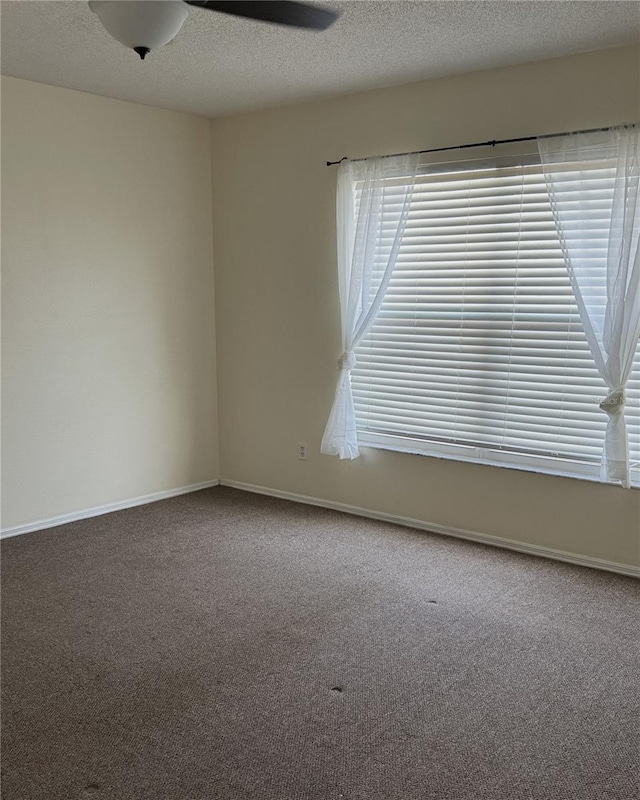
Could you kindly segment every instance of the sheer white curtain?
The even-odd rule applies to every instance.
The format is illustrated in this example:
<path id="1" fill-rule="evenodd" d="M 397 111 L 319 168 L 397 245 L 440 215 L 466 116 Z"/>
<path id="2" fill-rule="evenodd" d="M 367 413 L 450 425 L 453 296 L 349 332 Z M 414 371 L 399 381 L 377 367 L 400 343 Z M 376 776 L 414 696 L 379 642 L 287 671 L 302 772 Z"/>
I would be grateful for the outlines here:
<path id="1" fill-rule="evenodd" d="M 640 125 L 617 127 L 603 132 L 538 139 L 538 145 L 556 225 L 582 323 L 595 364 L 608 388 L 608 394 L 599 406 L 608 416 L 600 480 L 617 482 L 629 487 L 629 454 L 624 412 L 625 389 L 631 370 L 640 332 Z M 596 252 L 590 244 L 590 231 L 603 226 L 608 230 L 608 249 Z M 598 170 L 611 169 L 615 170 L 614 191 L 603 196 L 598 179 Z"/>
<path id="2" fill-rule="evenodd" d="M 408 215 L 418 164 L 417 154 L 341 163 L 338 175 L 337 214 L 338 266 L 342 340 L 342 354 L 338 363 L 339 371 L 333 404 L 321 445 L 321 453 L 352 459 L 359 455 L 350 373 L 356 362 L 353 350 L 372 324 L 383 300 L 397 257 Z"/>

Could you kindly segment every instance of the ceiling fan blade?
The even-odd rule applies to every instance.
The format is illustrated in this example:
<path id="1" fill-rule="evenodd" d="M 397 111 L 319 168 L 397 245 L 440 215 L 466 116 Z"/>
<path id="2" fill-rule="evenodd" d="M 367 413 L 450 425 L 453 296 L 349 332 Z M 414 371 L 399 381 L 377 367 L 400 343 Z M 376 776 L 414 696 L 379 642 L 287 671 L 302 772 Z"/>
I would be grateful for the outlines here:
<path id="1" fill-rule="evenodd" d="M 319 30 L 326 30 L 337 18 L 339 14 L 317 6 L 298 2 L 261 0 L 253 2 L 246 2 L 235 0 L 184 0 L 187 4 L 205 9 L 281 25 Z"/>

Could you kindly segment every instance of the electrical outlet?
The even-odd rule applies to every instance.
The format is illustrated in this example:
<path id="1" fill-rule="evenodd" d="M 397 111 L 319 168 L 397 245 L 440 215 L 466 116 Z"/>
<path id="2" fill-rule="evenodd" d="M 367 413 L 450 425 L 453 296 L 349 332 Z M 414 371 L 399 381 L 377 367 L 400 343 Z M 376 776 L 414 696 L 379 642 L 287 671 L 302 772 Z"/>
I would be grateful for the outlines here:
<path id="1" fill-rule="evenodd" d="M 298 456 L 299 460 L 308 460 L 308 444 L 300 442 L 298 446 Z"/>

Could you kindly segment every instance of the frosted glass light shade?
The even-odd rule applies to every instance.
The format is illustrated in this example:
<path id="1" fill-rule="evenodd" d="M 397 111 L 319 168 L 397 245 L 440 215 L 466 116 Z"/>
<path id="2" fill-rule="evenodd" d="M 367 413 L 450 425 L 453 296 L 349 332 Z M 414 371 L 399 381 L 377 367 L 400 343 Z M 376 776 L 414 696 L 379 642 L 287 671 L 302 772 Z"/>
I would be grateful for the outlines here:
<path id="1" fill-rule="evenodd" d="M 131 49 L 140 48 L 154 50 L 166 44 L 176 36 L 188 14 L 188 6 L 181 0 L 92 0 L 88 5 L 97 15 L 105 29 L 119 42 Z"/>

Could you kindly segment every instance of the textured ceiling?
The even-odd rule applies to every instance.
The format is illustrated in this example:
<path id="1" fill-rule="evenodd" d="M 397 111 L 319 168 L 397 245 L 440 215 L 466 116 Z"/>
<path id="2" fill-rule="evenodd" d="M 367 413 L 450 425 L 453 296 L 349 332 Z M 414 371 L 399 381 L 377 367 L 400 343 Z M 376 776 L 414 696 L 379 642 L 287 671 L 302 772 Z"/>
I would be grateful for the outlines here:
<path id="1" fill-rule="evenodd" d="M 327 1 L 323 4 L 342 13 L 332 29 L 323 33 L 286 29 L 193 8 L 175 40 L 143 61 L 111 38 L 84 1 L 4 0 L 0 5 L 2 73 L 9 75 L 136 102 L 212 117 L 308 98 L 332 95 L 626 44 L 640 41 L 640 2 L 584 2 L 468 1 L 422 2 L 352 0 L 348 2 Z"/>

